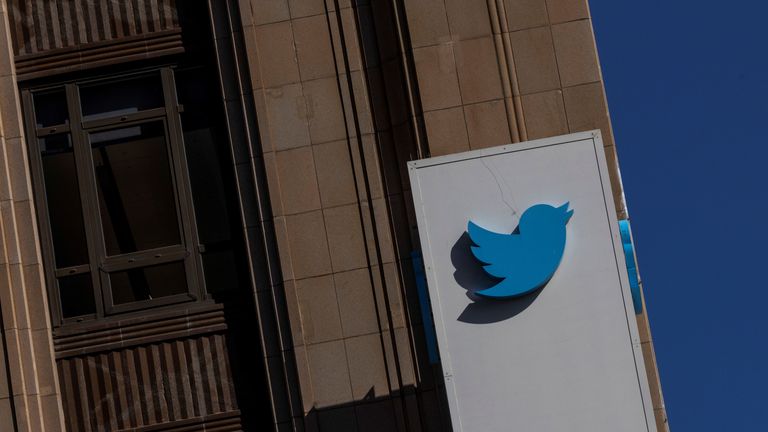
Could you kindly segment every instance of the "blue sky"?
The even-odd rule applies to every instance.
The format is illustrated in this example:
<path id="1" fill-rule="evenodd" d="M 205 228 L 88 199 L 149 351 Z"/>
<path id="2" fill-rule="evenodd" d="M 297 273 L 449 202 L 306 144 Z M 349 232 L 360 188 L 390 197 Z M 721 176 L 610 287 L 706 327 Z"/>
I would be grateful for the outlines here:
<path id="1" fill-rule="evenodd" d="M 671 431 L 768 431 L 768 313 L 765 308 L 768 301 L 768 232 L 765 228 L 768 217 L 768 140 L 765 135 L 768 124 L 768 36 L 768 3 L 755 1 L 641 1 L 591 0 L 591 9 L 628 204 L 669 418 Z"/>

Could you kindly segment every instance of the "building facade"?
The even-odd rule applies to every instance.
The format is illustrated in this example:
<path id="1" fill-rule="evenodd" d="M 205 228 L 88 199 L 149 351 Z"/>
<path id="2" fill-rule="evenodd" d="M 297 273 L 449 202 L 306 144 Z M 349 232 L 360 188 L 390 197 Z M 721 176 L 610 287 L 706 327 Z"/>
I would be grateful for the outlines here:
<path id="1" fill-rule="evenodd" d="M 411 160 L 593 129 L 602 130 L 619 219 L 628 219 L 587 2 L 577 0 L 0 0 L 0 326 L 0 431 L 234 431 L 238 430 L 405 431 L 450 431 L 439 360 L 431 353 L 418 291 L 419 243 L 406 163 Z M 658 429 L 668 430 L 644 308 L 637 317 Z"/>

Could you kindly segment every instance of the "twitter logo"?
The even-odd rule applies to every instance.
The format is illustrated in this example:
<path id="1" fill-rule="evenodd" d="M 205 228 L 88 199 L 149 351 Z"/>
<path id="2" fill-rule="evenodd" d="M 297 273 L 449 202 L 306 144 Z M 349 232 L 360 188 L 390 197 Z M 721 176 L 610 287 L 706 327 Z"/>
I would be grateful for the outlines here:
<path id="1" fill-rule="evenodd" d="M 484 297 L 501 299 L 518 297 L 532 292 L 546 284 L 559 266 L 566 243 L 566 225 L 573 214 L 573 210 L 569 210 L 567 202 L 559 207 L 542 204 L 531 206 L 523 212 L 516 230 L 509 234 L 496 233 L 485 229 L 470 221 L 468 223 L 468 233 L 475 246 L 471 247 L 473 255 L 484 264 L 484 270 L 490 275 L 501 280 L 498 284 L 474 293 Z"/>

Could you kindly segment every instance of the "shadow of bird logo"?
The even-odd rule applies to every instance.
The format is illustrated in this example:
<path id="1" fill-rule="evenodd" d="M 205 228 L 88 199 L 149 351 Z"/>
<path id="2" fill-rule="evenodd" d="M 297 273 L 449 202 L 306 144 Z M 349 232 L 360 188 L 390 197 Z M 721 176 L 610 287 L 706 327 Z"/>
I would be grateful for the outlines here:
<path id="1" fill-rule="evenodd" d="M 518 297 L 534 291 L 544 286 L 551 278 L 558 267 L 564 251 L 566 240 L 566 225 L 573 214 L 573 210 L 569 210 L 567 201 L 563 206 L 555 207 L 544 204 L 538 204 L 530 207 L 522 214 L 517 229 L 509 234 L 501 234 L 487 230 L 470 221 L 468 223 L 468 234 L 474 244 L 471 248 L 474 257 L 481 262 L 486 273 L 502 280 L 494 286 L 473 292 L 479 296 L 501 299 Z"/>

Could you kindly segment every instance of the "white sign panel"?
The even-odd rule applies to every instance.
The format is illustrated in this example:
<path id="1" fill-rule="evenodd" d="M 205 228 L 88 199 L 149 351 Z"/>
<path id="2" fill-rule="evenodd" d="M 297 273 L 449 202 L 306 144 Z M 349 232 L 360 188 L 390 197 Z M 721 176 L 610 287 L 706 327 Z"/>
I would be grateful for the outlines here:
<path id="1" fill-rule="evenodd" d="M 594 131 L 416 161 L 408 163 L 439 348 L 454 430 L 469 432 L 519 431 L 548 432 L 656 432 L 653 413 L 603 147 L 599 132 Z"/>

